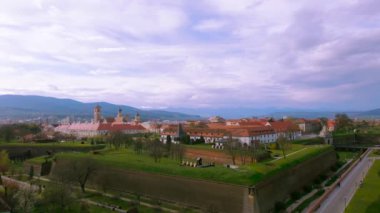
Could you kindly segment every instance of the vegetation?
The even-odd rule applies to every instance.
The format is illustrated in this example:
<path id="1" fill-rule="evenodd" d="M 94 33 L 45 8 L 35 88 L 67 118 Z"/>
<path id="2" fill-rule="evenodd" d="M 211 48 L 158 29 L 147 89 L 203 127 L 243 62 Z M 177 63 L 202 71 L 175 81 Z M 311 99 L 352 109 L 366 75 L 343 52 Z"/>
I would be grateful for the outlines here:
<path id="1" fill-rule="evenodd" d="M 276 143 L 278 144 L 279 148 L 282 152 L 284 158 L 286 158 L 286 153 L 291 147 L 291 142 L 287 139 L 288 138 L 282 135 L 281 134 L 279 138 L 278 138 Z"/>
<path id="2" fill-rule="evenodd" d="M 335 128 L 336 132 L 349 132 L 354 129 L 354 124 L 352 120 L 347 116 L 347 114 L 342 113 L 338 113 L 337 115 L 336 113 L 335 119 L 336 123 L 336 127 Z"/>
<path id="3" fill-rule="evenodd" d="M 4 175 L 8 170 L 10 165 L 10 161 L 9 159 L 8 152 L 5 150 L 1 150 L 0 153 L 0 173 Z"/>
<path id="4" fill-rule="evenodd" d="M 85 192 L 85 186 L 90 177 L 94 175 L 100 168 L 99 162 L 95 160 L 87 157 L 77 161 L 68 161 L 62 162 L 65 164 L 61 168 L 54 173 L 55 178 L 60 181 L 63 182 L 74 182 L 78 183 L 83 193 Z"/>
<path id="5" fill-rule="evenodd" d="M 324 189 L 321 189 L 319 190 L 312 196 L 305 200 L 294 210 L 292 211 L 295 212 L 301 212 L 307 207 L 315 200 L 322 195 L 325 191 Z"/>
<path id="6" fill-rule="evenodd" d="M 358 157 L 359 152 L 351 151 L 337 151 L 338 157 L 341 161 L 345 162 L 349 160 L 350 159 L 354 159 L 357 155 Z"/>
<path id="7" fill-rule="evenodd" d="M 5 142 L 10 142 L 18 138 L 22 138 L 25 136 L 29 134 L 37 134 L 41 132 L 41 128 L 38 125 L 34 124 L 7 124 L 9 125 L 4 125 L 0 126 L 0 140 L 2 140 Z"/>
<path id="8" fill-rule="evenodd" d="M 104 148 L 104 145 L 98 145 L 94 146 L 90 144 L 77 142 L 75 141 L 71 141 L 73 142 L 66 142 L 48 143 L 27 143 L 29 144 L 21 143 L 14 143 L 0 144 L 0 148 L 5 147 L 67 147 L 71 148 L 84 147 L 95 147 Z"/>
<path id="9" fill-rule="evenodd" d="M 373 212 L 378 212 L 380 208 L 380 190 L 378 190 L 380 187 L 380 178 L 379 174 L 380 168 L 380 160 L 376 160 L 373 165 L 369 171 L 364 181 L 362 186 L 358 189 L 353 198 L 349 204 L 346 210 L 347 213 L 366 212 L 370 213 Z"/>
<path id="10" fill-rule="evenodd" d="M 380 150 L 374 150 L 370 153 L 370 157 L 380 157 Z"/>
<path id="11" fill-rule="evenodd" d="M 177 160 L 169 158 L 162 158 L 159 163 L 154 163 L 147 154 L 141 155 L 137 154 L 131 149 L 107 150 L 96 155 L 88 153 L 61 153 L 57 155 L 57 159 L 76 160 L 87 158 L 94 159 L 106 168 L 119 168 L 131 170 L 145 171 L 146 172 L 182 176 L 201 179 L 244 185 L 250 185 L 258 182 L 264 178 L 301 163 L 305 160 L 324 152 L 332 150 L 332 147 L 325 145 L 323 146 L 310 146 L 306 149 L 302 151 L 289 156 L 285 159 L 280 159 L 274 162 L 268 163 L 259 163 L 252 165 L 241 166 L 239 170 L 233 170 L 217 165 L 211 168 L 198 168 L 184 167 L 180 166 Z"/>
<path id="12" fill-rule="evenodd" d="M 231 135 L 227 141 L 226 140 L 225 148 L 226 152 L 231 158 L 233 165 L 237 164 L 236 163 L 236 158 L 241 148 L 241 144 L 237 139 L 233 139 Z"/>

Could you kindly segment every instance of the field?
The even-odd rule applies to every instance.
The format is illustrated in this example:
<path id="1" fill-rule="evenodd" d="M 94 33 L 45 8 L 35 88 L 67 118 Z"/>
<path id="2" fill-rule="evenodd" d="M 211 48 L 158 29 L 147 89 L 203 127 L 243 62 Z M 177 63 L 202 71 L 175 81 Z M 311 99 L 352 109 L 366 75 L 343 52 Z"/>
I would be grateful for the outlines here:
<path id="1" fill-rule="evenodd" d="M 367 175 L 365 179 L 362 187 L 358 189 L 346 210 L 347 213 L 356 213 L 358 212 L 375 213 L 379 212 L 380 208 L 380 174 L 379 176 L 380 168 L 380 161 L 378 160 L 374 162 L 372 167 Z"/>
<path id="2" fill-rule="evenodd" d="M 133 150 L 127 149 L 105 151 L 100 154 L 82 153 L 61 153 L 57 155 L 57 158 L 76 159 L 86 157 L 94 158 L 106 167 L 110 167 L 154 173 L 186 177 L 241 185 L 249 185 L 257 183 L 264 178 L 275 174 L 287 168 L 297 165 L 305 160 L 317 155 L 328 150 L 332 150 L 332 146 L 322 145 L 317 146 L 308 146 L 304 149 L 287 157 L 288 158 L 265 163 L 258 163 L 254 165 L 246 166 L 242 166 L 236 170 L 223 167 L 222 165 L 216 165 L 215 167 L 203 168 L 196 168 L 180 166 L 178 161 L 166 158 L 162 158 L 160 162 L 155 163 L 153 159 L 147 155 L 143 154 L 136 154 Z"/>
<path id="3" fill-rule="evenodd" d="M 372 150 L 370 154 L 370 157 L 380 157 L 380 149 L 376 149 L 378 150 Z"/>
<path id="4" fill-rule="evenodd" d="M 348 151 L 337 151 L 337 155 L 338 154 L 340 160 L 342 161 L 346 161 L 350 159 L 352 159 L 359 154 L 358 152 Z"/>
<path id="5" fill-rule="evenodd" d="M 217 149 L 213 149 L 212 150 L 211 145 L 207 145 L 204 144 L 200 145 L 187 145 L 186 148 L 186 158 L 191 159 L 195 159 L 200 156 L 201 156 L 204 161 L 209 162 L 214 162 L 220 164 L 231 164 L 231 157 L 223 150 Z M 286 155 L 291 155 L 296 152 L 311 146 L 309 146 L 298 144 L 292 144 L 290 148 L 286 151 Z M 273 149 L 271 149 L 271 155 L 272 159 L 279 158 L 283 158 L 283 154 L 281 150 Z M 238 160 L 236 160 L 236 164 L 240 165 L 242 163 Z M 269 159 L 265 161 L 270 161 L 271 159 Z"/>
<path id="6" fill-rule="evenodd" d="M 0 142 L 0 149 L 2 146 L 13 147 L 26 147 L 24 146 L 33 147 L 75 147 L 90 147 L 94 145 L 92 145 L 87 143 L 73 142 L 66 142 L 48 143 L 15 143 L 17 142 L 12 143 L 8 143 Z"/>

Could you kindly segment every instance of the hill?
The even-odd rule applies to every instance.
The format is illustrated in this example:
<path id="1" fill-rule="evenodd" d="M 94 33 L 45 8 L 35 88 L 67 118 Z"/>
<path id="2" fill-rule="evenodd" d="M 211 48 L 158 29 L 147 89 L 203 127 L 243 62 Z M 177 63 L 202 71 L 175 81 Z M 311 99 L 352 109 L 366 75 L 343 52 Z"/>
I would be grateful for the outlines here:
<path id="1" fill-rule="evenodd" d="M 372 117 L 379 118 L 380 116 L 380 108 L 372 110 L 371 110 L 360 113 L 360 116 L 365 117 Z"/>
<path id="2" fill-rule="evenodd" d="M 94 107 L 99 104 L 102 108 L 102 112 L 103 116 L 115 116 L 120 107 L 123 111 L 124 115 L 134 116 L 136 112 L 140 113 L 143 120 L 150 120 L 154 119 L 167 120 L 178 120 L 199 119 L 202 117 L 195 115 L 191 115 L 183 113 L 171 112 L 159 110 L 144 110 L 124 105 L 117 105 L 105 102 L 85 103 L 70 99 L 61 99 L 50 97 L 23 95 L 0 95 L 0 119 L 30 119 L 40 117 L 44 118 L 49 117 L 63 118 L 64 117 L 71 116 L 86 119 L 92 118 L 92 112 Z"/>

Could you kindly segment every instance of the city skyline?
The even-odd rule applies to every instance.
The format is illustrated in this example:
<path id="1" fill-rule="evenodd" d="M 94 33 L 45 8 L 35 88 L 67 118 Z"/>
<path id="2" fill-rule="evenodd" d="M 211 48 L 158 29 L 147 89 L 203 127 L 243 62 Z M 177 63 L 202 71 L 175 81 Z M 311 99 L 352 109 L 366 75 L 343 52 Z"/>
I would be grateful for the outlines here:
<path id="1" fill-rule="evenodd" d="M 377 92 L 380 88 L 379 60 L 380 26 L 379 2 L 373 0 L 359 1 L 320 1 L 316 3 L 287 1 L 200 1 L 196 3 L 183 1 L 168 1 L 152 2 L 140 1 L 115 1 L 112 5 L 105 1 L 67 1 L 63 2 L 45 1 L 1 1 L 0 6 L 0 94 L 30 94 L 74 99 L 86 102 L 104 101 L 144 108 L 220 108 L 246 107 L 261 108 L 272 107 L 326 109 L 365 110 L 380 107 L 380 100 Z"/>

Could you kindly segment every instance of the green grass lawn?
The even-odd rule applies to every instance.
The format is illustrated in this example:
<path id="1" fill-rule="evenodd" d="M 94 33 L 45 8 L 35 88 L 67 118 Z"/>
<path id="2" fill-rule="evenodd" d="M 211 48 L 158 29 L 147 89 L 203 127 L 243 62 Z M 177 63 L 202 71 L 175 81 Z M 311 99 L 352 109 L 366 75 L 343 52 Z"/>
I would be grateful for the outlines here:
<path id="1" fill-rule="evenodd" d="M 359 152 L 345 151 L 337 151 L 337 155 L 338 154 L 340 160 L 342 161 L 346 161 L 350 159 L 352 159 L 359 154 Z"/>
<path id="2" fill-rule="evenodd" d="M 212 148 L 212 144 L 197 144 L 193 145 L 186 145 L 187 148 L 201 149 L 210 150 L 222 151 L 224 150 L 214 149 Z"/>
<path id="3" fill-rule="evenodd" d="M 318 146 L 309 146 L 304 150 L 288 157 L 286 159 L 282 159 L 269 163 L 260 163 L 248 166 L 243 166 L 236 170 L 226 168 L 221 165 L 216 165 L 215 167 L 203 168 L 195 168 L 179 166 L 179 162 L 168 158 L 162 158 L 160 163 L 155 163 L 152 158 L 144 154 L 138 155 L 133 151 L 128 149 L 104 151 L 100 154 L 95 155 L 90 153 L 63 153 L 57 154 L 57 158 L 78 159 L 76 158 L 89 157 L 94 158 L 107 167 L 113 167 L 131 170 L 179 176 L 216 181 L 241 185 L 249 185 L 257 183 L 264 178 L 300 163 L 307 159 L 317 155 L 328 150 L 332 150 L 332 147 L 327 145 L 320 145 Z"/>
<path id="4" fill-rule="evenodd" d="M 370 154 L 370 157 L 380 157 L 380 150 L 379 149 L 377 150 L 372 150 Z"/>
<path id="5" fill-rule="evenodd" d="M 102 194 L 90 193 L 86 198 L 93 201 L 104 204 L 109 205 L 114 205 L 119 207 L 122 209 L 127 210 L 133 207 L 133 203 L 132 205 L 130 202 L 122 200 L 116 197 L 109 197 L 101 195 Z M 151 213 L 155 212 L 155 209 L 139 205 L 138 208 L 139 212 L 144 212 Z"/>
<path id="6" fill-rule="evenodd" d="M 380 168 L 380 160 L 376 160 L 370 170 L 365 179 L 362 187 L 358 189 L 346 210 L 347 213 L 356 213 L 361 212 L 372 213 L 378 213 L 380 210 L 380 178 L 379 174 Z"/>
<path id="7" fill-rule="evenodd" d="M 286 150 L 285 153 L 287 155 L 288 155 L 295 152 L 300 150 L 304 148 L 311 147 L 309 146 L 298 144 L 291 144 L 290 149 Z M 272 149 L 270 150 L 272 153 L 272 157 L 278 156 L 279 157 L 283 157 L 283 155 L 282 150 L 276 149 Z"/>
<path id="8" fill-rule="evenodd" d="M 0 143 L 0 148 L 3 146 L 15 146 L 20 147 L 24 146 L 33 147 L 48 147 L 52 146 L 61 147 L 87 147 L 94 146 L 88 143 L 81 144 L 81 142 L 57 142 L 55 143 Z"/>
<path id="9" fill-rule="evenodd" d="M 45 162 L 47 160 L 52 159 L 50 158 L 46 155 L 44 156 L 42 156 L 29 159 L 25 161 L 25 162 L 33 164 L 41 164 Z"/>

